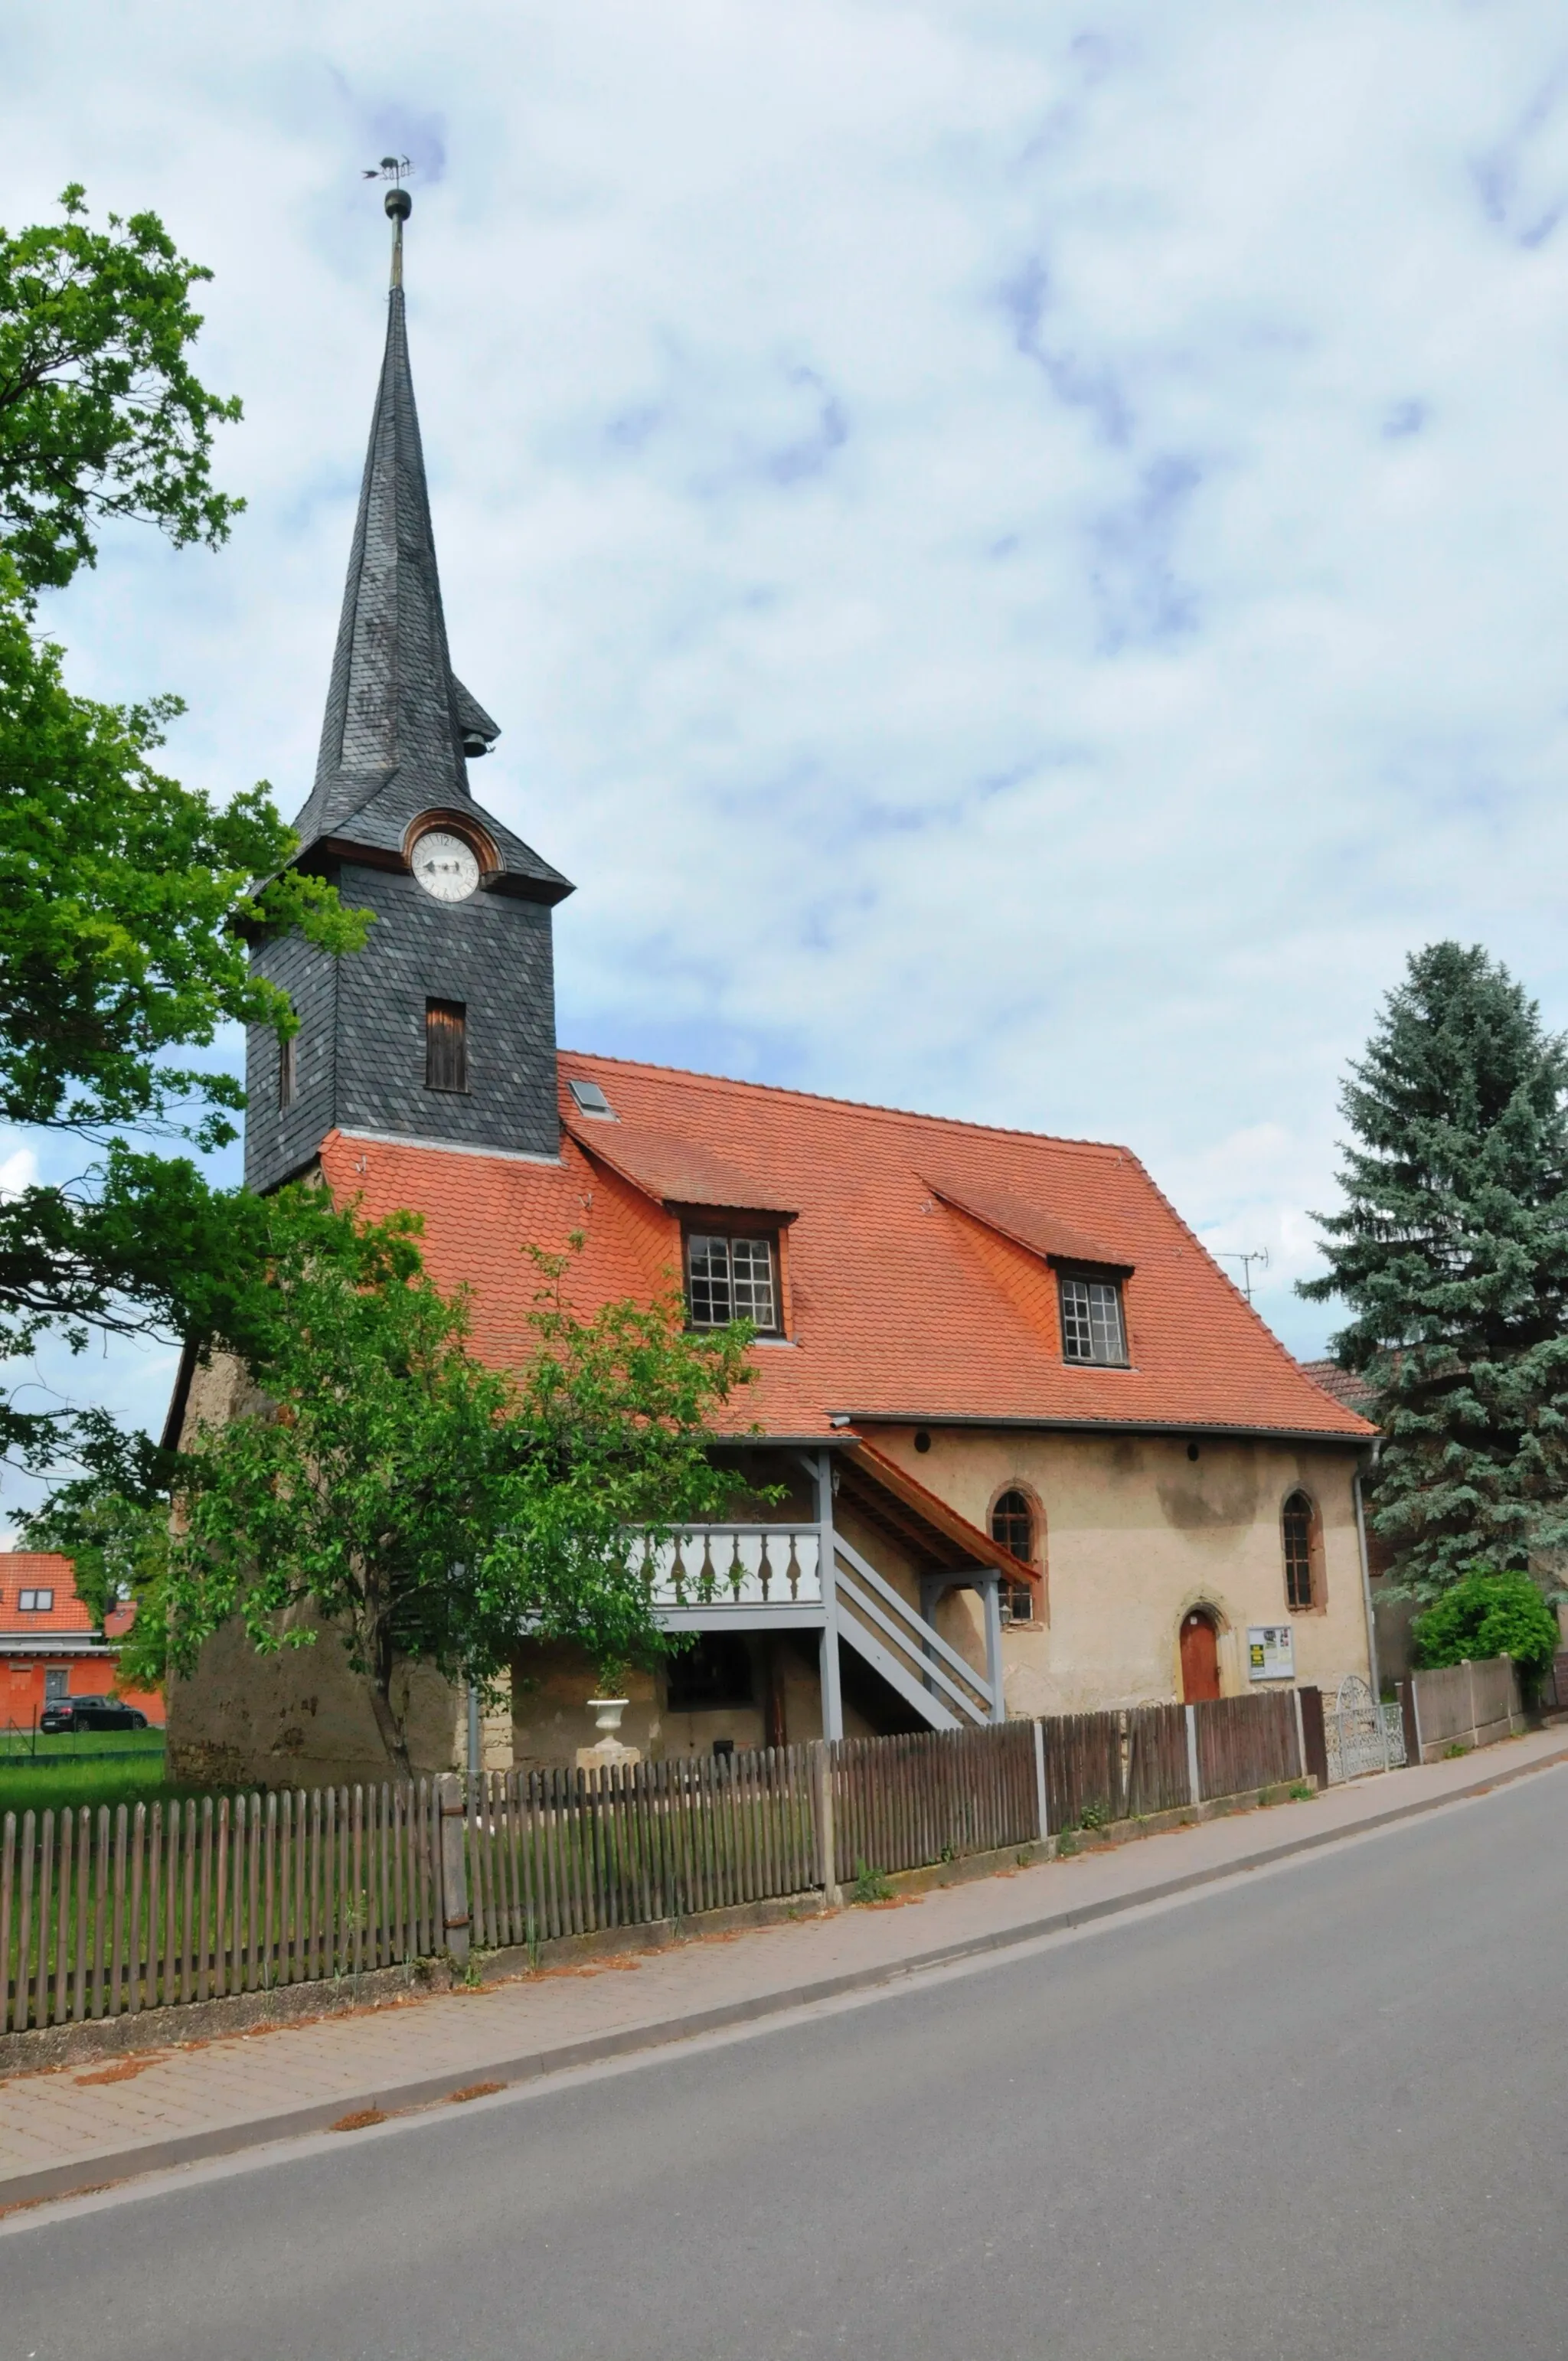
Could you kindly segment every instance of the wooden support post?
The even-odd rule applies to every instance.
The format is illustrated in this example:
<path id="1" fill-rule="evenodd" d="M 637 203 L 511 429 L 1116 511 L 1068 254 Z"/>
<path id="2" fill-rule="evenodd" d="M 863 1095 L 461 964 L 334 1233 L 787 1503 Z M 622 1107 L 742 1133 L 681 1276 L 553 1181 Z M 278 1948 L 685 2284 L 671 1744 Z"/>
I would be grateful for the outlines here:
<path id="1" fill-rule="evenodd" d="M 1006 1720 L 1002 1648 L 1002 1629 L 1000 1610 L 1000 1574 L 998 1570 L 981 1583 L 985 1627 L 987 1678 L 992 1693 L 990 1719 L 994 1725 Z"/>
<path id="2" fill-rule="evenodd" d="M 1190 1703 L 1185 1708 L 1187 1749 L 1190 1787 L 1191 1803 L 1195 1806 L 1202 1801 L 1197 1736 L 1196 1708 Z"/>
<path id="3" fill-rule="evenodd" d="M 826 1450 L 817 1455 L 817 1477 L 818 1510 L 820 1587 L 825 1620 L 821 1637 L 819 1660 L 823 1734 L 825 1741 L 836 1741 L 844 1736 L 839 1657 L 838 1598 L 831 1457 Z"/>
<path id="4" fill-rule="evenodd" d="M 1033 1723 L 1034 1756 L 1036 1795 L 1038 1836 L 1043 1842 L 1048 1836 L 1048 1807 L 1043 1722 L 1036 1717 Z"/>
<path id="5" fill-rule="evenodd" d="M 437 1820 L 436 1825 L 437 1860 L 434 1865 L 439 1885 L 444 1946 L 455 1970 L 466 1970 L 469 1960 L 471 1927 L 466 1850 L 464 1780 L 458 1773 L 443 1773 L 436 1777 Z"/>
<path id="6" fill-rule="evenodd" d="M 827 1907 L 837 1909 L 841 1904 L 841 1893 L 837 1880 L 836 1829 L 831 1750 L 828 1741 L 821 1741 L 812 1746 L 812 1763 L 818 1873 Z"/>

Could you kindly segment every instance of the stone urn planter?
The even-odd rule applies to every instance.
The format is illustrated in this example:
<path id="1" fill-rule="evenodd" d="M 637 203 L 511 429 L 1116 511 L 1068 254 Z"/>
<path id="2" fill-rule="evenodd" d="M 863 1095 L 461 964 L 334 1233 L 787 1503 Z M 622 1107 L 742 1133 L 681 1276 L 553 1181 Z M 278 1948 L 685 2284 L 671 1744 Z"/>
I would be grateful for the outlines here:
<path id="1" fill-rule="evenodd" d="M 641 1763 L 641 1751 L 624 1744 L 619 1735 L 622 1717 L 630 1700 L 624 1697 L 590 1697 L 587 1702 L 599 1734 L 595 1744 L 576 1750 L 576 1765 L 582 1770 L 605 1771 L 617 1766 L 629 1766 Z"/>

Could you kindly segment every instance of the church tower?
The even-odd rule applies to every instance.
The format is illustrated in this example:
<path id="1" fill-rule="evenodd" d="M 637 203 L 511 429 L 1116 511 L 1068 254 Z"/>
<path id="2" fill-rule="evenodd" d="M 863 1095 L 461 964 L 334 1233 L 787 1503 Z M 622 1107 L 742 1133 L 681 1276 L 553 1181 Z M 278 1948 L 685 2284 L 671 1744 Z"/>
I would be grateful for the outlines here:
<path id="1" fill-rule="evenodd" d="M 558 1152 L 551 907 L 573 889 L 567 881 L 473 800 L 467 766 L 488 751 L 499 729 L 451 670 L 408 352 L 402 282 L 402 231 L 411 203 L 400 185 L 385 200 L 394 228 L 387 339 L 365 467 L 313 789 L 296 821 L 299 865 L 331 879 L 346 904 L 375 913 L 365 950 L 337 960 L 295 935 L 258 944 L 255 965 L 288 991 L 301 1025 L 287 1045 L 263 1026 L 250 1029 L 247 1059 L 246 1180 L 261 1192 L 308 1169 L 329 1130 L 554 1159 Z"/>

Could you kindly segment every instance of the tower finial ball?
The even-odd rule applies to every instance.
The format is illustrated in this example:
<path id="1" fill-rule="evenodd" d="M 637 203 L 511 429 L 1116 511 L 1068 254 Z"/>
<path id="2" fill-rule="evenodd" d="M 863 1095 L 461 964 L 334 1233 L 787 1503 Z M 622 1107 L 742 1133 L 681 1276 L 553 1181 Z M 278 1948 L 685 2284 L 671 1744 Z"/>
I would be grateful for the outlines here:
<path id="1" fill-rule="evenodd" d="M 389 217 L 399 221 L 406 221 L 411 213 L 411 199 L 406 189 L 399 186 L 388 191 L 384 201 L 386 213 Z"/>

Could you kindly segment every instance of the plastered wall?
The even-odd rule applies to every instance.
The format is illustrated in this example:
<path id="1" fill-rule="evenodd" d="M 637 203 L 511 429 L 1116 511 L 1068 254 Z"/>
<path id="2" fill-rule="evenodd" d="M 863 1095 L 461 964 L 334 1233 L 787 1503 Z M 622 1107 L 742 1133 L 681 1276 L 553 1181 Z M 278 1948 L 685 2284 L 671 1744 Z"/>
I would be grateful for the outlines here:
<path id="1" fill-rule="evenodd" d="M 983 1531 L 999 1491 L 1021 1487 L 1041 1511 L 1046 1612 L 1036 1626 L 1011 1626 L 1003 1640 L 1009 1712 L 1026 1715 L 1091 1709 L 1179 1697 L 1179 1625 L 1190 1607 L 1208 1606 L 1218 1617 L 1221 1687 L 1228 1696 L 1251 1689 L 1245 1656 L 1248 1625 L 1293 1625 L 1298 1682 L 1332 1687 L 1346 1672 L 1367 1673 L 1365 1620 L 1353 1489 L 1356 1454 L 1344 1448 L 1198 1437 L 1195 1459 L 1184 1436 L 1135 1437 L 1014 1430 L 930 1430 L 930 1450 L 919 1453 L 913 1428 L 878 1432 L 877 1445 Z M 1314 1499 L 1322 1523 L 1322 1606 L 1294 1615 L 1287 1609 L 1279 1517 L 1285 1498 L 1299 1487 Z M 972 1636 L 963 1652 L 980 1663 L 978 1604 L 960 1596 L 948 1611 L 967 1620 Z"/>

